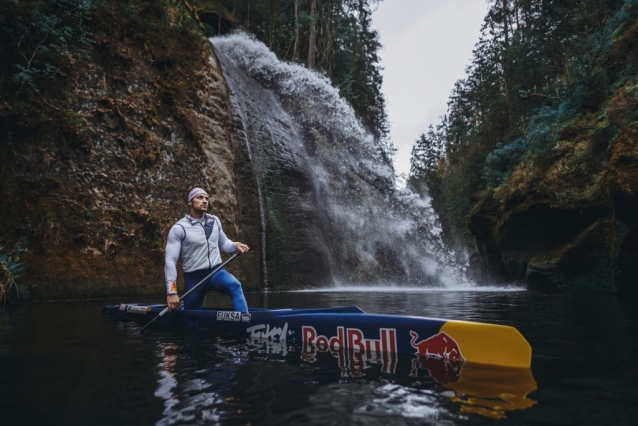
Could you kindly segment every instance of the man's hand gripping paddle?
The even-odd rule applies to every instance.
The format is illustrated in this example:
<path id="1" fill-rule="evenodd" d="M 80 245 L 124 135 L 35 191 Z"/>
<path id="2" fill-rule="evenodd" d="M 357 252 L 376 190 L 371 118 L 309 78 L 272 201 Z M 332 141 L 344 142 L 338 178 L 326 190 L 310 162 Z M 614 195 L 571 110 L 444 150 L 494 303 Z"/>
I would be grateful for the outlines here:
<path id="1" fill-rule="evenodd" d="M 236 253 L 216 268 L 209 274 L 197 284 L 188 291 L 182 295 L 179 299 L 181 301 L 187 296 L 201 285 L 206 282 L 215 274 L 234 259 L 242 254 L 242 251 Z M 137 331 L 140 333 L 158 319 L 164 316 L 169 312 L 169 308 L 167 307 L 148 323 Z"/>

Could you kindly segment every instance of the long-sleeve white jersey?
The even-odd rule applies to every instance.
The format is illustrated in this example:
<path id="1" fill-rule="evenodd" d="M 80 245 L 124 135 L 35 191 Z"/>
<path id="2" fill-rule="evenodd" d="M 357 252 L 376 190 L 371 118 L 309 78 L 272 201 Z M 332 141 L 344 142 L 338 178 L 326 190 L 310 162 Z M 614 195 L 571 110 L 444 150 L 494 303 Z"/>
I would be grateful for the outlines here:
<path id="1" fill-rule="evenodd" d="M 171 284 L 177 279 L 176 263 L 181 255 L 182 261 L 182 267 L 185 273 L 214 267 L 222 262 L 219 248 L 228 253 L 236 251 L 236 245 L 224 233 L 219 220 L 216 216 L 205 214 L 201 219 L 196 219 L 188 215 L 178 221 L 169 231 L 165 253 L 165 271 L 167 294 L 177 294 L 177 288 Z"/>

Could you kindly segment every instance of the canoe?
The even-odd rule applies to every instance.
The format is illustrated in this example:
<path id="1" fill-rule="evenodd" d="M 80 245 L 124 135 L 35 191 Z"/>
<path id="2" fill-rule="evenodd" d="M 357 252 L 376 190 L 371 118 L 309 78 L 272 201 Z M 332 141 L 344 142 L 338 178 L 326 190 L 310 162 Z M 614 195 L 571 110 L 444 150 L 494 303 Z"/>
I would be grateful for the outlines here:
<path id="1" fill-rule="evenodd" d="M 509 326 L 421 317 L 366 313 L 356 306 L 329 308 L 291 309 L 276 309 L 254 308 L 245 313 L 228 310 L 207 308 L 200 310 L 174 310 L 167 315 L 167 321 L 189 327 L 207 329 L 241 335 L 254 339 L 274 341 L 287 341 L 303 345 L 302 353 L 310 359 L 320 352 L 340 353 L 344 351 L 361 354 L 369 359 L 376 359 L 390 370 L 394 354 L 416 355 L 423 362 L 430 360 L 445 360 L 456 363 L 470 363 L 519 368 L 530 368 L 532 351 L 530 345 L 516 328 Z M 103 307 L 103 313 L 121 319 L 135 319 L 147 322 L 160 313 L 167 305 L 139 304 L 122 304 Z"/>

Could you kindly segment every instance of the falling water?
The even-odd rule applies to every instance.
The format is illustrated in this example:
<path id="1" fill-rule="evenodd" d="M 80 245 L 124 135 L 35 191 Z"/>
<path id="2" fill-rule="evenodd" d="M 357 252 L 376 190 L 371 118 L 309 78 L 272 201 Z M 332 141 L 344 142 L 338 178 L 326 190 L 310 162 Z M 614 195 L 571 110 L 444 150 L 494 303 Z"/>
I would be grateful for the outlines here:
<path id="1" fill-rule="evenodd" d="M 211 39 L 231 91 L 238 137 L 244 140 L 250 153 L 260 200 L 264 271 L 268 272 L 263 285 L 279 288 L 326 285 L 333 283 L 348 284 L 395 283 L 436 286 L 469 285 L 465 275 L 467 261 L 464 256 L 446 247 L 442 242 L 440 225 L 430 200 L 408 191 L 396 189 L 393 169 L 384 158 L 378 145 L 360 123 L 353 110 L 325 76 L 296 64 L 282 62 L 261 42 L 242 32 Z"/>

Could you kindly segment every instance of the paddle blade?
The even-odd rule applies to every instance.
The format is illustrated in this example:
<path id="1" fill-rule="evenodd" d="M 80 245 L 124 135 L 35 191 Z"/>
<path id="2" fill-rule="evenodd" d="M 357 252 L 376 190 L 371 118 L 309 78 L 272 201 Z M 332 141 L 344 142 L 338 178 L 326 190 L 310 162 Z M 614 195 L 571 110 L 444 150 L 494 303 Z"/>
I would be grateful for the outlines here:
<path id="1" fill-rule="evenodd" d="M 516 328 L 508 326 L 460 321 L 449 320 L 445 322 L 440 331 L 447 334 L 457 343 L 462 355 L 466 362 L 489 365 L 496 365 L 504 367 L 525 368 L 531 368 L 532 349 L 527 341 Z"/>

